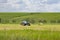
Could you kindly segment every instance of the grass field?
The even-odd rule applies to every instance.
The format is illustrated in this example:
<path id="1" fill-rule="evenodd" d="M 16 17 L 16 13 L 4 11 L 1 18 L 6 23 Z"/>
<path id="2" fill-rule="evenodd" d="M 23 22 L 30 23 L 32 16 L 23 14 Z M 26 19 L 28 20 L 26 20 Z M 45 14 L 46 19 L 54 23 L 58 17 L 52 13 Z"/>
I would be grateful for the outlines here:
<path id="1" fill-rule="evenodd" d="M 17 13 L 13 12 L 2 12 L 4 13 L 0 13 L 0 40 L 60 40 L 60 17 L 60 13 L 34 13 L 36 14 L 32 13 L 27 13 L 23 12 L 25 13 L 21 13 L 15 12 Z M 23 19 L 24 21 L 26 19 L 33 20 L 31 19 L 35 20 L 35 24 L 31 24 L 31 26 L 24 26 L 20 25 L 20 23 Z M 37 22 L 41 19 L 44 19 L 48 22 L 42 25 L 38 24 L 41 22 Z M 57 23 L 50 23 L 51 19 L 52 20 L 54 21 L 59 20 L 59 22 Z"/>
<path id="2" fill-rule="evenodd" d="M 60 24 L 45 24 L 41 25 L 37 24 L 29 26 L 23 26 L 19 24 L 0 24 L 0 30 L 23 30 L 27 29 L 36 30 L 45 30 L 56 31 L 60 31 Z"/>
<path id="3" fill-rule="evenodd" d="M 45 13 L 16 13 L 18 12 L 14 13 L 9 12 L 11 13 L 6 12 L 8 13 L 0 13 L 0 23 L 6 23 L 4 24 L 8 23 L 6 24 L 11 23 L 9 24 L 13 23 L 11 24 L 17 24 L 18 22 L 18 24 L 23 20 L 27 19 L 28 20 L 33 20 L 31 19 L 35 20 L 35 21 L 37 24 L 40 19 L 44 19 L 48 22 L 46 23 L 50 23 L 51 19 L 52 20 L 56 21 L 54 20 L 60 20 L 60 13 L 47 13 L 49 12 Z"/>
<path id="4" fill-rule="evenodd" d="M 60 40 L 60 31 L 52 31 L 54 32 L 50 31 L 43 31 L 31 30 L 7 30 L 3 31 L 0 31 L 0 40 Z"/>
<path id="5" fill-rule="evenodd" d="M 18 24 L 0 24 L 0 40 L 60 40 L 60 25 L 58 24 L 54 25 L 53 23 L 52 25 L 50 24 L 39 25 L 35 24 L 37 25 L 26 26 L 22 26 Z"/>

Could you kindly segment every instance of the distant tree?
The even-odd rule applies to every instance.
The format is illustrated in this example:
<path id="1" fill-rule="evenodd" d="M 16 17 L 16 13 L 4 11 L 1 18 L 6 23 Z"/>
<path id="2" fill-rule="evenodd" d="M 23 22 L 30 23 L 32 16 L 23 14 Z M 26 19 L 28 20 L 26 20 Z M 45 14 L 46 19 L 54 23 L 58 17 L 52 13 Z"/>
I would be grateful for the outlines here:
<path id="1" fill-rule="evenodd" d="M 57 20 L 52 20 L 49 22 L 53 23 L 57 23 Z"/>
<path id="2" fill-rule="evenodd" d="M 0 17 L 0 24 L 2 20 Z"/>
<path id="3" fill-rule="evenodd" d="M 35 20 L 34 19 L 30 19 L 30 21 L 33 25 L 35 22 Z"/>
<path id="4" fill-rule="evenodd" d="M 48 22 L 44 19 L 40 19 L 39 22 L 40 23 L 46 23 Z"/>
<path id="5" fill-rule="evenodd" d="M 32 15 L 36 13 L 30 13 Z"/>
<path id="6" fill-rule="evenodd" d="M 11 21 L 14 23 L 17 21 L 13 20 Z"/>
<path id="7" fill-rule="evenodd" d="M 57 23 L 60 23 L 60 20 L 58 20 Z"/>

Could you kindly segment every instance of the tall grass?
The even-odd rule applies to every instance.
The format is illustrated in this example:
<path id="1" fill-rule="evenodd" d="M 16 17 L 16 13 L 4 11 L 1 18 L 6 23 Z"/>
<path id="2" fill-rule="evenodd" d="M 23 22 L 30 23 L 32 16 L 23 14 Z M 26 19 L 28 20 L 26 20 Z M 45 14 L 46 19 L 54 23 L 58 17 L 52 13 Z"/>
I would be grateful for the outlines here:
<path id="1" fill-rule="evenodd" d="M 32 30 L 0 30 L 0 40 L 60 40 L 60 31 L 44 31 Z"/>

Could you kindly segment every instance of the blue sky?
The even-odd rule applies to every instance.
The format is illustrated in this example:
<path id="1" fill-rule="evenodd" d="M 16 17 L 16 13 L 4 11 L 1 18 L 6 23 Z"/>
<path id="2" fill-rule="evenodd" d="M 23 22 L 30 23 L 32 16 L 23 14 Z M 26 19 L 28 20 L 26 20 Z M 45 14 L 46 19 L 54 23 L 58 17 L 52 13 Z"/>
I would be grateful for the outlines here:
<path id="1" fill-rule="evenodd" d="M 0 12 L 60 12 L 60 0 L 0 0 Z"/>

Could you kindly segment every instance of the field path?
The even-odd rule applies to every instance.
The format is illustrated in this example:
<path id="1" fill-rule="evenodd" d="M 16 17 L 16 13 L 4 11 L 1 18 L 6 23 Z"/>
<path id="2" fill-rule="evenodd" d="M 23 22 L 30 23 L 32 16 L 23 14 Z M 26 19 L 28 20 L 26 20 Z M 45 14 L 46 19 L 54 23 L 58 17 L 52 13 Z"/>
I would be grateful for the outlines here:
<path id="1" fill-rule="evenodd" d="M 60 25 L 59 24 L 53 25 L 34 25 L 28 26 L 24 26 L 17 24 L 0 24 L 0 30 L 22 30 L 26 29 L 39 30 L 47 30 L 56 31 L 60 31 Z"/>

